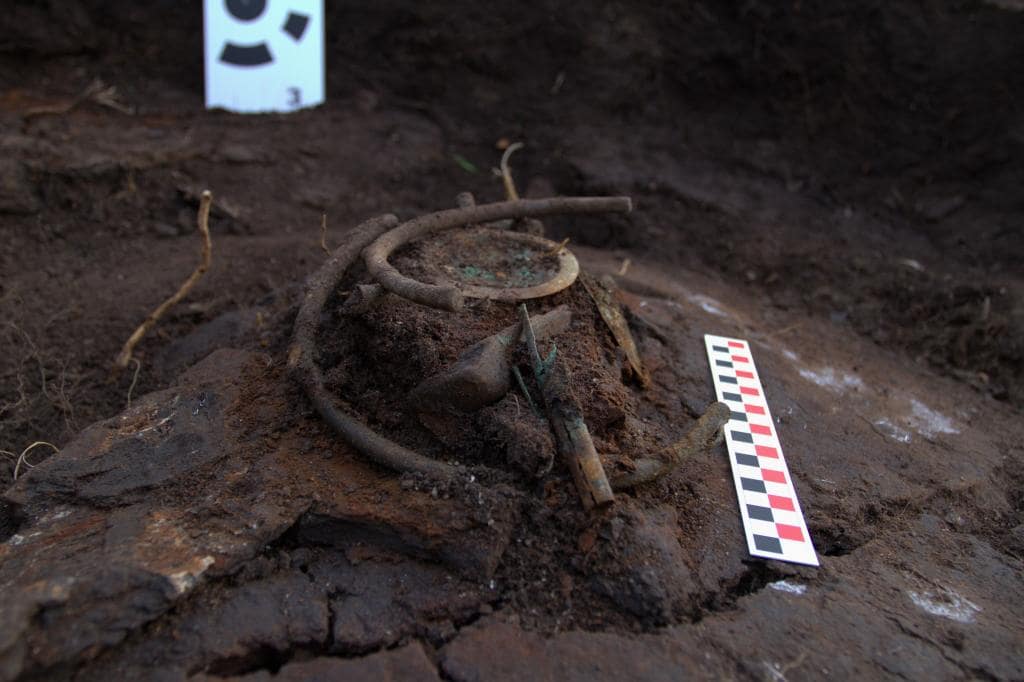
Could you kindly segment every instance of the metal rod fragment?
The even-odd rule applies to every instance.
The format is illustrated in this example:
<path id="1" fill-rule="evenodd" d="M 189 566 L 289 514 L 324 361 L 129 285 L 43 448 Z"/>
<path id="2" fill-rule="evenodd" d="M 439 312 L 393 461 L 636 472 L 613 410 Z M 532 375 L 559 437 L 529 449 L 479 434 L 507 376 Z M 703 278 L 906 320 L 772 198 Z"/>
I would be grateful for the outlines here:
<path id="1" fill-rule="evenodd" d="M 580 404 L 572 391 L 568 374 L 563 363 L 555 361 L 548 363 L 541 359 L 526 306 L 522 304 L 519 309 L 527 344 L 530 349 L 531 362 L 540 387 L 547 414 L 558 448 L 571 472 L 585 510 L 606 506 L 614 501 L 614 495 L 582 414 Z"/>
<path id="2" fill-rule="evenodd" d="M 636 459 L 634 471 L 615 475 L 612 479 L 612 488 L 619 490 L 652 482 L 680 465 L 685 460 L 705 452 L 716 443 L 721 434 L 721 429 L 731 416 L 731 410 L 724 402 L 712 403 L 685 436 L 662 452 L 654 456 Z"/>
<path id="3" fill-rule="evenodd" d="M 288 355 L 288 368 L 300 384 L 316 409 L 329 425 L 343 437 L 349 444 L 375 463 L 400 472 L 419 472 L 440 476 L 452 476 L 458 468 L 413 452 L 378 434 L 351 415 L 340 409 L 324 384 L 324 377 L 315 360 L 315 339 L 322 311 L 331 292 L 359 256 L 364 248 L 399 222 L 394 215 L 385 215 L 367 221 L 345 236 L 346 240 L 308 281 L 306 292 L 295 323 L 292 342 Z"/>
<path id="4" fill-rule="evenodd" d="M 344 303 L 340 306 L 338 312 L 342 315 L 360 315 L 367 312 L 379 304 L 387 293 L 378 283 L 371 283 L 369 284 L 360 284 L 356 285 Z"/>
<path id="5" fill-rule="evenodd" d="M 518 368 L 514 366 L 512 368 L 512 372 L 519 388 L 526 400 L 528 405 L 534 414 L 541 417 L 540 411 L 529 392 L 522 375 Z"/>
<path id="6" fill-rule="evenodd" d="M 521 304 L 520 309 L 521 324 L 523 331 L 523 335 L 538 384 L 542 386 L 544 382 L 544 363 L 540 356 L 535 331 L 525 304 Z"/>
<path id="7" fill-rule="evenodd" d="M 636 344 L 622 311 L 621 307 L 614 297 L 614 281 L 610 278 L 599 280 L 584 272 L 578 277 L 584 287 L 626 358 L 632 375 L 636 378 L 642 387 L 647 388 L 650 384 L 650 378 L 644 367 Z"/>

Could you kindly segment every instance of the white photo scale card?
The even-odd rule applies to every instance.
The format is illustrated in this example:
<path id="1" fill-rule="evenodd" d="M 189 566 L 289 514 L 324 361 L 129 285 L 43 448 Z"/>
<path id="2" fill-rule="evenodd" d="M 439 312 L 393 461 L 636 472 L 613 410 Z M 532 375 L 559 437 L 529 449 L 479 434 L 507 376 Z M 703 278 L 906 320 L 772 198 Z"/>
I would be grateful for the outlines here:
<path id="1" fill-rule="evenodd" d="M 747 341 L 712 335 L 704 335 L 717 398 L 729 406 L 733 417 L 723 428 L 744 528 L 750 553 L 759 557 L 816 566 L 819 562 L 812 544 L 757 371 Z"/>
<path id="2" fill-rule="evenodd" d="M 319 0 L 204 0 L 205 90 L 207 108 L 221 108 L 240 113 L 287 112 L 322 104 L 325 98 L 324 37 L 324 2 Z"/>

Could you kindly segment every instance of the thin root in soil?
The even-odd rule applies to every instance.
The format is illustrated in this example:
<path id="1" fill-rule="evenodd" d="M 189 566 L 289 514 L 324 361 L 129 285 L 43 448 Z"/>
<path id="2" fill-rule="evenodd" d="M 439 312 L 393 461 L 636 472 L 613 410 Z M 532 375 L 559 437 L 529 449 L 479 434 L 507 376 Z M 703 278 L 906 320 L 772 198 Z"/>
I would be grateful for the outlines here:
<path id="1" fill-rule="evenodd" d="M 115 369 L 124 370 L 132 360 L 134 348 L 167 311 L 185 297 L 209 268 L 212 258 L 212 243 L 209 228 L 209 216 L 213 198 L 212 194 L 208 189 L 201 193 L 197 219 L 199 232 L 202 239 L 202 247 L 200 263 L 175 293 L 156 308 L 135 330 L 125 343 L 115 362 Z"/>
<path id="2" fill-rule="evenodd" d="M 31 451 L 40 446 L 45 446 L 51 448 L 54 453 L 59 453 L 59 448 L 51 443 L 46 441 L 35 441 L 28 446 L 18 455 L 12 452 L 0 450 L 0 454 L 16 460 L 13 475 L 13 480 L 17 480 L 19 476 L 22 465 L 30 469 L 37 465 L 29 461 L 28 456 Z"/>

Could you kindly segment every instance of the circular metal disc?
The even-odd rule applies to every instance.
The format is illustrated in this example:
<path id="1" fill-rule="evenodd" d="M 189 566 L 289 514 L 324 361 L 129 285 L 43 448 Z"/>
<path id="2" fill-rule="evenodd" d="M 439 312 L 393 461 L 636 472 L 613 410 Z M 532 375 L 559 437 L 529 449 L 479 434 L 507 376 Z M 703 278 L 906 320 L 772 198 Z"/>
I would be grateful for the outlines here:
<path id="1" fill-rule="evenodd" d="M 542 237 L 526 233 L 486 228 L 474 228 L 448 232 L 426 242 L 423 246 L 418 259 L 421 265 L 457 287 L 464 296 L 502 301 L 528 300 L 550 295 L 569 287 L 579 275 L 579 265 L 575 256 L 562 245 Z"/>

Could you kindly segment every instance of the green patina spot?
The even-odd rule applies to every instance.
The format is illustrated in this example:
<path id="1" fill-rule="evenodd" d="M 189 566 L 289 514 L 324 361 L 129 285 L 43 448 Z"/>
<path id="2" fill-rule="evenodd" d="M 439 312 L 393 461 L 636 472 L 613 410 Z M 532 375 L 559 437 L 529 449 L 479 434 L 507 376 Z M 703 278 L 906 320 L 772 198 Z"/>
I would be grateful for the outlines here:
<path id="1" fill-rule="evenodd" d="M 497 278 L 494 273 L 472 265 L 465 265 L 459 269 L 461 276 L 467 279 L 481 279 L 493 281 Z"/>

